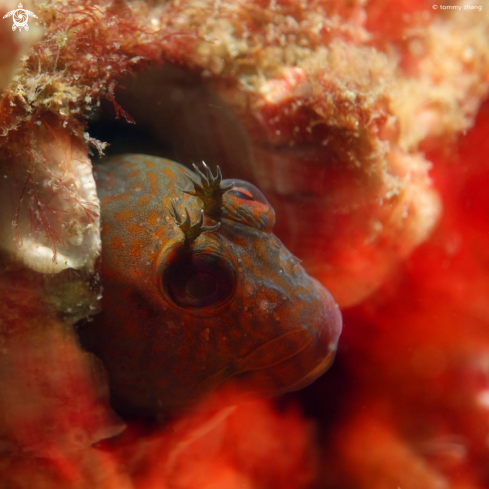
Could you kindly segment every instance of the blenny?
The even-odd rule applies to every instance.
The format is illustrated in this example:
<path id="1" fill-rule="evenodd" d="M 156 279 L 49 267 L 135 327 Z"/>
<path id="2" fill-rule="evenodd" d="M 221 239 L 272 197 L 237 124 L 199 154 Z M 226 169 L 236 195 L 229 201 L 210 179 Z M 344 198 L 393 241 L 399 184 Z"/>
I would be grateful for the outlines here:
<path id="1" fill-rule="evenodd" d="M 81 330 L 82 344 L 99 357 L 107 368 L 113 405 L 120 411 L 131 414 L 152 416 L 162 411 L 180 408 L 230 381 L 239 381 L 243 388 L 266 394 L 275 394 L 304 387 L 321 375 L 331 364 L 342 327 L 341 314 L 331 295 L 319 282 L 307 275 L 300 263 L 272 232 L 276 214 L 259 189 L 247 182 L 236 180 L 222 180 L 219 168 L 216 175 L 206 166 L 193 172 L 173 161 L 145 155 L 121 155 L 105 160 L 96 166 L 97 191 L 101 200 L 103 311 Z"/>

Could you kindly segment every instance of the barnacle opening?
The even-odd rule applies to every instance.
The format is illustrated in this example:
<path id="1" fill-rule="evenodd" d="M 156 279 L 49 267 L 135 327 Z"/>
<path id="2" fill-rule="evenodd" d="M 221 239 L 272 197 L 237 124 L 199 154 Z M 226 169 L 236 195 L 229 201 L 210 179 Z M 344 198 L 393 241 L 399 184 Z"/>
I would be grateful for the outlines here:
<path id="1" fill-rule="evenodd" d="M 238 116 L 228 103 L 215 93 L 205 79 L 200 75 L 170 64 L 166 64 L 162 67 L 152 67 L 140 73 L 122 80 L 120 89 L 114 92 L 114 98 L 119 106 L 134 120 L 136 124 L 128 124 L 126 117 L 118 117 L 111 100 L 102 101 L 99 109 L 89 122 L 88 131 L 92 137 L 109 143 L 105 154 L 109 156 L 124 153 L 142 153 L 167 158 L 180 163 L 192 169 L 192 165 L 204 161 L 213 170 L 219 165 L 223 170 L 224 178 L 237 178 L 255 182 L 250 163 L 253 157 L 249 138 Z"/>

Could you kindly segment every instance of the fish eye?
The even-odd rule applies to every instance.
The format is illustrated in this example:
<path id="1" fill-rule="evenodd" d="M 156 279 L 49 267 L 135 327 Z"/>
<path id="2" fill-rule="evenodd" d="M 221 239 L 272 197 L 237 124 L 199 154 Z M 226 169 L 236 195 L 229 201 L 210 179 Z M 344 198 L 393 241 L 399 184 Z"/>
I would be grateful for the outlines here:
<path id="1" fill-rule="evenodd" d="M 201 308 L 222 305 L 233 297 L 236 287 L 236 277 L 234 269 L 228 261 L 220 256 L 214 256 L 207 254 L 186 253 L 175 257 L 168 265 L 161 278 L 169 298 L 180 307 L 189 308 Z"/>
<path id="2" fill-rule="evenodd" d="M 234 183 L 234 187 L 232 189 L 228 190 L 227 194 L 238 198 L 243 200 L 250 201 L 258 202 L 267 206 L 270 206 L 269 202 L 261 191 L 254 185 L 246 181 L 238 179 L 226 179 L 222 181 L 223 185 Z"/>
<path id="3" fill-rule="evenodd" d="M 223 186 L 235 185 L 225 192 L 224 199 L 225 204 L 224 207 L 223 217 L 230 220 L 255 228 L 266 233 L 270 233 L 275 222 L 275 212 L 262 192 L 254 185 L 246 181 L 237 179 L 227 179 L 222 181 Z"/>

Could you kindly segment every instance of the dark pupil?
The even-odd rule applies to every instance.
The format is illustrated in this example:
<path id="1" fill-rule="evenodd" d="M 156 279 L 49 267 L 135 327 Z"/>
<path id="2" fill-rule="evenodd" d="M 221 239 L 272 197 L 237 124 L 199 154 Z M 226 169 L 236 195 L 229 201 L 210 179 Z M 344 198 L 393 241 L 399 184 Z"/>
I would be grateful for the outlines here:
<path id="1" fill-rule="evenodd" d="M 241 199 L 251 201 L 255 201 L 253 196 L 250 192 L 246 191 L 248 190 L 235 188 L 230 190 L 229 189 L 228 193 L 236 197 Z"/>
<path id="2" fill-rule="evenodd" d="M 217 293 L 218 289 L 218 279 L 214 275 L 210 273 L 203 272 L 201 273 L 197 273 L 189 278 L 186 284 L 186 290 L 188 294 L 197 299 L 203 299 L 211 297 Z"/>
<path id="3" fill-rule="evenodd" d="M 210 255 L 196 255 L 184 253 L 172 260 L 162 277 L 162 285 L 167 290 L 170 297 L 177 305 L 187 308 L 200 308 L 222 304 L 233 297 L 236 286 L 236 279 L 235 272 L 231 265 Z"/>

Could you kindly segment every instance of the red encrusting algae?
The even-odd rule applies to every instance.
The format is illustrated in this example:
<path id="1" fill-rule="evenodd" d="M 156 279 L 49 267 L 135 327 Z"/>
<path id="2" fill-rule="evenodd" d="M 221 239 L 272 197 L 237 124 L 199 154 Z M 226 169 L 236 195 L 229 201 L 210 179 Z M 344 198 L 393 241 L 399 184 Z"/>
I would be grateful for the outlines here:
<path id="1" fill-rule="evenodd" d="M 341 399 L 342 414 L 325 441 L 325 480 L 332 477 L 325 487 L 333 487 L 382 488 L 392 484 L 405 488 L 417 487 L 484 488 L 489 481 L 487 440 L 489 435 L 489 309 L 487 299 L 489 288 L 489 230 L 488 226 L 489 204 L 486 188 L 489 178 L 489 167 L 486 156 L 489 146 L 486 136 L 489 126 L 489 105 L 484 103 L 475 126 L 449 150 L 433 147 L 427 151 L 434 164 L 433 178 L 443 200 L 444 214 L 432 237 L 400 268 L 396 277 L 365 303 L 347 312 L 339 355 L 348 372 L 345 378 L 354 388 Z"/>

